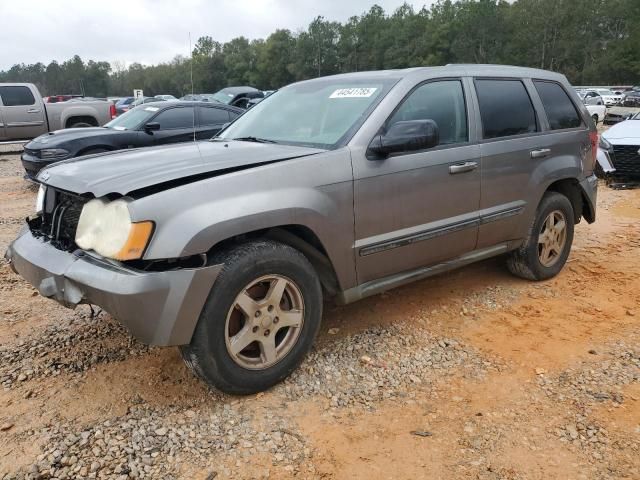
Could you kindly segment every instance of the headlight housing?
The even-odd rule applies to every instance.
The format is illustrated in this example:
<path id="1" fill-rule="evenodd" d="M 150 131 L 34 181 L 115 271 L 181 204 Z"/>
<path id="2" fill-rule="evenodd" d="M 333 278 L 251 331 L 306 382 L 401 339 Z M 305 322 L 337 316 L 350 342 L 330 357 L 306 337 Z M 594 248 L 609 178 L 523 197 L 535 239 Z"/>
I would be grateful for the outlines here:
<path id="1" fill-rule="evenodd" d="M 605 150 L 610 151 L 614 148 L 613 147 L 611 143 L 606 140 L 603 136 L 600 136 L 599 145 L 599 147 Z"/>
<path id="2" fill-rule="evenodd" d="M 40 150 L 40 159 L 53 160 L 59 159 L 60 160 L 65 159 L 69 156 L 70 152 L 67 150 L 59 148 L 52 148 L 50 149 L 44 149 Z"/>
<path id="3" fill-rule="evenodd" d="M 93 199 L 84 205 L 79 220 L 76 231 L 75 242 L 81 249 L 94 251 L 102 256 L 118 260 L 131 260 L 141 258 L 153 232 L 153 222 L 148 221 L 133 223 L 130 217 L 127 200 L 121 199 L 110 201 L 106 199 Z"/>

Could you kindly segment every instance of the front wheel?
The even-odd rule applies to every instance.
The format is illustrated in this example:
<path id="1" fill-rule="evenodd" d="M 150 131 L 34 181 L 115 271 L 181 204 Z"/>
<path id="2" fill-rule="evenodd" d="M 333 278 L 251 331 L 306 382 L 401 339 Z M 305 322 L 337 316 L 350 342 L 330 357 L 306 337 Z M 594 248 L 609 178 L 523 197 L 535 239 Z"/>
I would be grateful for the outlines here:
<path id="1" fill-rule="evenodd" d="M 211 261 L 224 265 L 207 299 L 190 344 L 180 348 L 185 362 L 205 382 L 227 393 L 238 394 L 250 394 L 267 389 L 287 377 L 300 363 L 310 348 L 319 330 L 322 313 L 322 293 L 319 280 L 312 266 L 303 254 L 289 246 L 268 240 L 261 240 L 239 245 L 214 256 Z"/>
<path id="2" fill-rule="evenodd" d="M 593 120 L 596 126 L 597 126 L 598 122 L 598 115 L 596 114 L 595 113 L 592 117 Z"/>
<path id="3" fill-rule="evenodd" d="M 521 247 L 510 254 L 507 261 L 508 268 L 514 275 L 531 280 L 543 280 L 553 277 L 558 274 L 565 264 L 570 252 L 574 231 L 574 213 L 572 205 L 568 198 L 558 192 L 546 192 L 539 205 L 527 239 Z"/>

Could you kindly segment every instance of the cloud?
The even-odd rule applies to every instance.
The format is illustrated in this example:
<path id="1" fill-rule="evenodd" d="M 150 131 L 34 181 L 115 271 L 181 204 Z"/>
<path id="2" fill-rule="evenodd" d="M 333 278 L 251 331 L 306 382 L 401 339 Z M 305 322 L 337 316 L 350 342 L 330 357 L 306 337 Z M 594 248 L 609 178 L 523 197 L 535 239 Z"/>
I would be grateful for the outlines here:
<path id="1" fill-rule="evenodd" d="M 321 15 L 330 20 L 343 21 L 367 11 L 375 2 L 390 13 L 405 2 L 401 0 L 327 0 L 320 2 L 316 0 L 115 0 L 0 0 L 0 70 L 10 68 L 13 64 L 41 62 L 47 64 L 52 60 L 63 61 L 78 53 L 83 60 L 120 61 L 127 65 L 134 62 L 150 64 L 171 60 L 175 55 L 189 55 L 189 31 L 193 43 L 201 36 L 208 35 L 223 43 L 235 37 L 264 38 L 278 28 L 287 28 L 295 32 L 306 27 L 316 16 Z M 424 3 L 431 4 L 433 0 L 425 0 L 421 3 L 409 2 L 419 9 Z"/>

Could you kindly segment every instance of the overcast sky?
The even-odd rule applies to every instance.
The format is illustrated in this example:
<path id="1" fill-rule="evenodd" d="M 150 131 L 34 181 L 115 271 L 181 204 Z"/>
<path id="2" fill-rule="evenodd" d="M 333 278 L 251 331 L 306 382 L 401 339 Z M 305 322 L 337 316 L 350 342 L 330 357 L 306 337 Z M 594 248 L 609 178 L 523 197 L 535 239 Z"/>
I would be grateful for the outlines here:
<path id="1" fill-rule="evenodd" d="M 199 36 L 208 35 L 219 41 L 224 42 L 238 36 L 263 39 L 277 28 L 287 28 L 293 31 L 305 28 L 316 16 L 321 15 L 330 20 L 344 21 L 367 10 L 376 2 L 388 12 L 393 12 L 404 0 L 0 0 L 0 70 L 6 69 L 17 63 L 34 63 L 39 61 L 47 64 L 52 60 L 63 61 L 78 53 L 84 60 L 121 61 L 128 65 L 133 62 L 148 64 L 171 60 L 177 54 L 187 55 L 189 51 L 188 36 L 190 31 L 194 44 Z M 408 1 L 417 9 L 433 0 Z"/>

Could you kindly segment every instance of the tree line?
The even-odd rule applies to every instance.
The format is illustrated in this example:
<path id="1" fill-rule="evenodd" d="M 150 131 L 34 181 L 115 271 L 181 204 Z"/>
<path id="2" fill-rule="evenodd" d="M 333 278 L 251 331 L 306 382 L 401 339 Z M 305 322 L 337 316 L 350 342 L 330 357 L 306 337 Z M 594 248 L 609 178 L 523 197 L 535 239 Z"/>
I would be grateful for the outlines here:
<path id="1" fill-rule="evenodd" d="M 343 23 L 328 20 L 320 16 L 314 19 L 306 30 L 294 32 L 280 28 L 264 39 L 250 40 L 242 36 L 225 43 L 218 42 L 209 36 L 198 38 L 191 57 L 177 56 L 170 62 L 147 66 L 136 63 L 126 66 L 121 62 L 84 61 L 77 55 L 62 63 L 17 64 L 6 71 L 0 71 L 0 82 L 29 82 L 37 84 L 43 94 L 84 93 L 89 96 L 131 95 L 133 88 L 143 88 L 146 94 L 172 94 L 178 96 L 191 92 L 191 69 L 193 69 L 193 89 L 199 93 L 211 93 L 230 85 L 251 85 L 261 89 L 276 89 L 295 81 L 337 73 L 460 63 L 487 63 L 521 65 L 558 71 L 565 74 L 573 84 L 640 84 L 640 0 L 516 0 L 511 3 L 504 0 L 439 0 L 429 8 L 415 9 L 406 3 L 390 14 L 377 5 Z"/>

